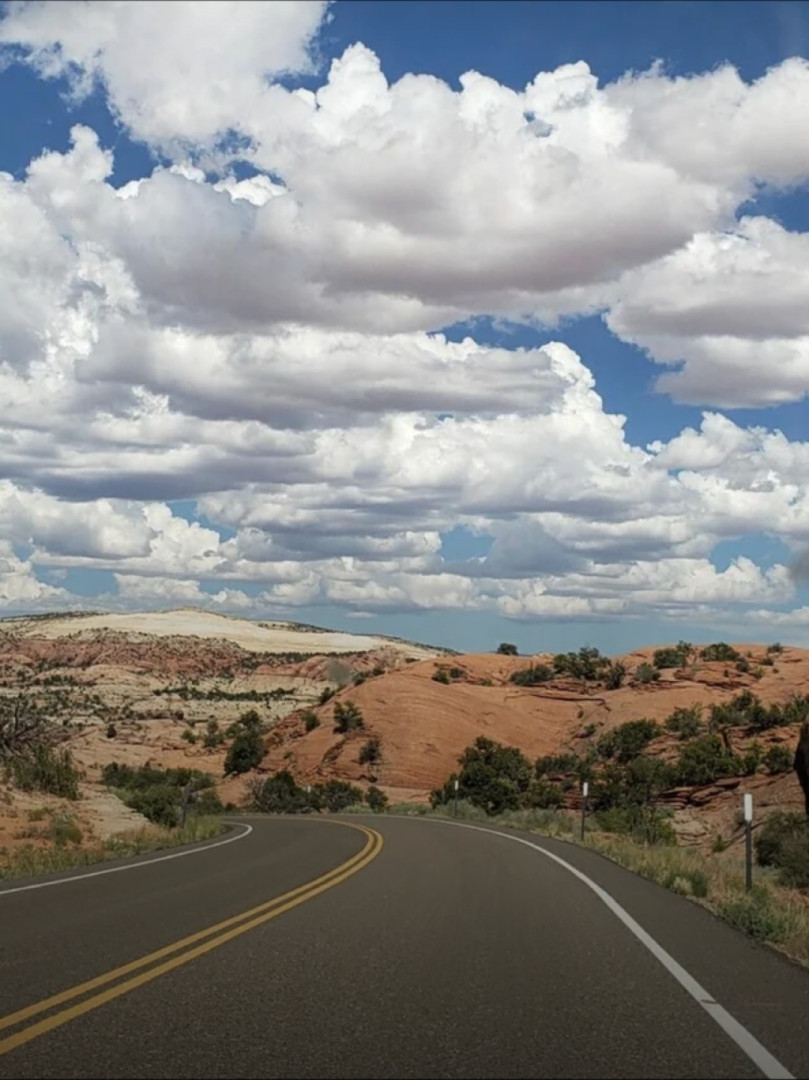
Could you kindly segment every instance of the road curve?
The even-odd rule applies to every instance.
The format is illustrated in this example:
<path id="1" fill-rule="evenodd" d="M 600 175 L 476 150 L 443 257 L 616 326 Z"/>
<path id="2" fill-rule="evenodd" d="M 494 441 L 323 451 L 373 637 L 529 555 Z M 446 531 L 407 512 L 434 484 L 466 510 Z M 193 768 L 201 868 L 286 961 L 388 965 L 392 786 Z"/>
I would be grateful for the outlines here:
<path id="1" fill-rule="evenodd" d="M 65 875 L 61 884 L 0 894 L 0 1077 L 269 1078 L 730 1077 L 809 1076 L 809 973 L 735 933 L 702 909 L 582 849 L 531 835 L 463 827 L 435 820 L 353 816 L 340 819 L 248 817 L 252 833 L 179 859 L 140 859 L 131 872 Z"/>

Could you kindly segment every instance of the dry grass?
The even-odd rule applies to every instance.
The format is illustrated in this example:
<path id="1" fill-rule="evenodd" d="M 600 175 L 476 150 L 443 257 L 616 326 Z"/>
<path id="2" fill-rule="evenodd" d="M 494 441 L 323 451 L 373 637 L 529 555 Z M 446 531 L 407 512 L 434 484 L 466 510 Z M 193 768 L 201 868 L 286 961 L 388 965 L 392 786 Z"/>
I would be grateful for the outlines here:
<path id="1" fill-rule="evenodd" d="M 154 825 L 129 832 L 119 833 L 100 844 L 83 847 L 70 847 L 56 841 L 46 848 L 25 845 L 11 852 L 0 848 L 0 879 L 34 876 L 81 867 L 206 840 L 223 832 L 225 826 L 218 817 L 204 817 L 190 821 L 184 828 L 170 830 Z"/>

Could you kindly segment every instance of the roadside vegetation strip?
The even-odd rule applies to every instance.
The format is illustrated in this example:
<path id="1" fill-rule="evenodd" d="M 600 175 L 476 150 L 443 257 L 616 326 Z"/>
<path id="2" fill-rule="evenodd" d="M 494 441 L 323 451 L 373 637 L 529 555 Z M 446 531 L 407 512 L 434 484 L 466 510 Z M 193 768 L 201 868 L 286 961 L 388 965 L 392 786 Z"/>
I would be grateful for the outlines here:
<path id="1" fill-rule="evenodd" d="M 191 822 L 182 828 L 170 829 L 157 826 L 148 826 L 138 830 L 123 832 L 98 845 L 77 848 L 53 846 L 41 850 L 29 845 L 13 852 L 5 863 L 0 864 L 0 880 L 30 877 L 83 867 L 92 867 L 108 861 L 128 858 L 152 852 L 199 844 L 215 838 L 225 832 L 228 824 L 216 816 Z M 34 883 L 16 888 L 0 889 L 0 896 L 27 890 L 53 886 L 89 877 L 113 873 L 183 856 L 233 842 L 250 834 L 250 826 L 245 832 L 202 848 L 193 848 L 155 859 L 129 865 L 112 867 L 66 878 Z"/>
<path id="2" fill-rule="evenodd" d="M 290 891 L 97 977 L 0 1018 L 0 1031 L 16 1026 L 86 995 L 91 996 L 0 1040 L 0 1056 L 175 969 L 280 915 L 344 881 L 372 862 L 382 850 L 383 838 L 377 831 L 366 826 L 334 822 L 362 833 L 367 839 L 361 851 L 327 873 Z M 91 992 L 108 987 L 95 994 Z"/>

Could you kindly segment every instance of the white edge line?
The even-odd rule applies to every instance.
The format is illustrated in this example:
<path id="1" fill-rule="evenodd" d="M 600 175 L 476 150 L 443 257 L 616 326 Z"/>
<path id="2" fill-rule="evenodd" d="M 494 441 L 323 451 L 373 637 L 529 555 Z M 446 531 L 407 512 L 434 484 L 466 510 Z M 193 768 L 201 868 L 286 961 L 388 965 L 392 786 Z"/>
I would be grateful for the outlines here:
<path id="1" fill-rule="evenodd" d="M 722 1006 L 604 889 L 563 858 L 524 838 L 495 830 L 460 822 L 430 819 L 439 823 L 495 835 L 527 846 L 539 852 L 563 867 L 590 888 L 598 897 L 667 970 L 672 976 L 769 1080 L 794 1080 L 793 1075 L 737 1020 Z"/>
<path id="2" fill-rule="evenodd" d="M 54 880 L 39 882 L 0 891 L 0 897 L 22 892 L 60 885 L 104 875 L 131 870 L 161 862 L 204 852 L 243 839 L 253 831 L 253 826 L 240 822 L 233 823 L 239 825 L 246 830 L 234 836 L 202 846 L 189 847 L 180 851 L 125 865 L 105 868 Z"/>

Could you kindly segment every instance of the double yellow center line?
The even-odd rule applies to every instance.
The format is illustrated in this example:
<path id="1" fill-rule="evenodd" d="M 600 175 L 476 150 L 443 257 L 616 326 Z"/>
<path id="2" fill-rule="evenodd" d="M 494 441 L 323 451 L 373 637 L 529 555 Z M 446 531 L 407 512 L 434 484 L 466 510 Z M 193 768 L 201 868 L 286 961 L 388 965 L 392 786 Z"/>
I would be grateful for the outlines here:
<path id="1" fill-rule="evenodd" d="M 361 831 L 366 837 L 366 842 L 361 851 L 329 872 L 297 888 L 177 941 L 138 959 L 0 1018 L 0 1031 L 15 1027 L 79 998 L 84 999 L 33 1023 L 0 1040 L 0 1056 L 5 1054 L 215 949 L 229 941 L 269 921 L 342 882 L 369 864 L 382 850 L 383 838 L 377 831 L 364 825 L 334 822 Z"/>

